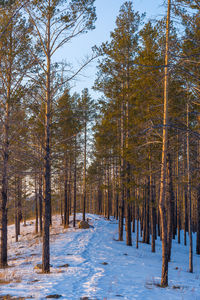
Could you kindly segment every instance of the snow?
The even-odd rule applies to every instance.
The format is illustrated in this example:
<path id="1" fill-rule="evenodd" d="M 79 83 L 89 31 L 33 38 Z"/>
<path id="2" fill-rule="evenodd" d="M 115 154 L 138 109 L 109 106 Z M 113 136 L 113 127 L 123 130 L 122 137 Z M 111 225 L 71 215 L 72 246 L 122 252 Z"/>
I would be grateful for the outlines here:
<path id="1" fill-rule="evenodd" d="M 90 218 L 90 224 L 94 226 L 87 230 L 75 228 L 63 229 L 61 225 L 59 216 L 53 216 L 53 225 L 51 231 L 51 263 L 52 265 L 50 274 L 41 274 L 41 271 L 33 268 L 41 262 L 41 255 L 42 251 L 41 238 L 34 235 L 34 222 L 28 221 L 29 226 L 21 226 L 21 235 L 18 243 L 15 242 L 14 233 L 14 225 L 9 226 L 8 230 L 9 238 L 9 268 L 0 271 L 0 283 L 2 279 L 8 281 L 7 284 L 0 284 L 0 296 L 8 294 L 12 296 L 39 299 L 44 299 L 49 295 L 57 294 L 62 296 L 62 299 L 80 299 L 86 297 L 89 299 L 160 299 L 200 299 L 200 271 L 199 256 L 194 255 L 194 274 L 188 273 L 188 246 L 178 245 L 177 240 L 173 241 L 172 256 L 172 260 L 169 265 L 169 288 L 159 288 L 156 283 L 160 283 L 162 256 L 161 253 L 161 243 L 159 239 L 156 242 L 156 253 L 151 253 L 151 246 L 139 242 L 139 249 L 135 249 L 135 234 L 133 234 L 133 247 L 126 246 L 125 241 L 121 242 L 117 241 L 118 235 L 118 223 L 113 219 L 107 220 L 100 216 L 88 214 L 86 218 Z M 60 267 L 68 263 L 70 267 Z M 81 214 L 76 217 L 81 220 Z"/>

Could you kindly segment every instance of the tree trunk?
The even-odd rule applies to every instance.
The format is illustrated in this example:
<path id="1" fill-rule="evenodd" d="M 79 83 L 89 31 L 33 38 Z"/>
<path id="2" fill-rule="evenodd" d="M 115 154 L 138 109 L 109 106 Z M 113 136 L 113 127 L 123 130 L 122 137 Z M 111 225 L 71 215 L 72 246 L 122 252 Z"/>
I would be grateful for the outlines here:
<path id="1" fill-rule="evenodd" d="M 51 73 L 50 68 L 51 64 L 50 47 L 50 11 L 48 15 L 47 38 L 47 56 L 46 54 L 47 62 L 46 82 L 45 117 L 45 147 L 44 170 L 44 218 L 43 237 L 43 241 L 42 264 L 42 269 L 43 273 L 50 273 L 50 246 L 49 235 L 50 219 L 51 207 L 50 209 L 51 203 L 51 178 L 50 143 L 50 138 L 51 104 L 51 80 L 50 75 Z"/>
<path id="2" fill-rule="evenodd" d="M 187 204 L 188 200 L 187 189 L 185 185 L 184 187 L 184 244 L 186 247 L 187 243 L 187 234 L 188 226 L 187 207 L 188 205 Z"/>
<path id="3" fill-rule="evenodd" d="M 196 254 L 200 254 L 200 184 L 198 185 L 197 196 L 197 231 L 196 248 Z M 197 148 L 198 154 L 198 169 L 200 169 L 200 141 L 198 141 L 198 150 Z"/>
<path id="4" fill-rule="evenodd" d="M 128 246 L 132 246 L 132 239 L 131 224 L 131 210 L 130 205 L 128 202 L 126 205 L 126 245 Z"/>
<path id="5" fill-rule="evenodd" d="M 177 229 L 178 241 L 179 245 L 181 241 L 180 236 L 181 224 L 180 220 L 181 222 L 181 218 L 180 213 L 181 213 L 180 200 L 180 194 L 179 173 L 180 173 L 179 170 L 179 135 L 177 135 L 178 148 L 177 155 L 177 161 L 176 165 L 177 169 L 177 187 L 176 194 L 177 210 Z"/>
<path id="6" fill-rule="evenodd" d="M 63 209 L 63 202 L 62 195 L 61 186 L 60 189 L 60 210 L 61 224 L 62 226 L 64 224 Z"/>
<path id="7" fill-rule="evenodd" d="M 68 168 L 67 157 L 65 157 L 65 164 L 64 177 L 65 175 L 64 180 L 64 228 L 67 228 L 68 226 L 68 208 L 69 204 L 68 197 Z"/>
<path id="8" fill-rule="evenodd" d="M 120 181 L 120 185 L 119 206 L 119 241 L 123 241 L 123 228 L 124 210 L 124 102 L 122 102 L 121 107 L 121 117 L 120 140 Z"/>
<path id="9" fill-rule="evenodd" d="M 150 238 L 149 222 L 149 209 L 150 195 L 151 191 L 150 190 L 150 180 L 148 177 L 148 183 L 146 189 L 145 197 L 146 203 L 146 210 L 145 225 L 145 240 L 144 242 L 148 244 L 149 244 Z"/>
<path id="10" fill-rule="evenodd" d="M 155 203 L 155 198 L 154 187 L 152 178 L 152 174 L 150 174 L 150 195 L 151 211 L 151 249 L 154 254 L 155 250 L 155 246 L 156 232 L 156 215 L 155 210 L 156 212 Z"/>
<path id="11" fill-rule="evenodd" d="M 84 222 L 85 221 L 86 207 L 86 163 L 87 147 L 87 125 L 86 116 L 85 116 L 84 133 L 84 164 L 83 181 L 83 214 L 82 218 Z M 85 108 L 85 112 L 86 114 L 86 110 Z"/>
<path id="12" fill-rule="evenodd" d="M 72 176 L 71 163 L 71 159 L 70 157 L 69 166 L 69 172 L 68 179 L 69 177 L 68 184 L 68 199 L 67 214 L 67 224 L 69 227 L 69 220 L 71 213 L 71 204 L 72 200 L 71 189 Z"/>
<path id="13" fill-rule="evenodd" d="M 119 206 L 119 239 L 117 240 L 122 241 L 123 241 L 123 227 L 124 211 L 124 207 L 123 194 L 123 190 L 119 193 L 121 194 L 121 198 L 120 201 L 121 199 Z"/>
<path id="14" fill-rule="evenodd" d="M 145 207 L 144 202 L 144 196 L 143 194 L 142 207 L 140 217 L 140 237 L 144 236 L 143 235 L 144 227 L 143 229 L 144 225 L 144 219 L 145 209 L 144 205 Z"/>
<path id="15" fill-rule="evenodd" d="M 17 201 L 18 199 L 17 204 L 18 208 L 17 209 L 18 214 L 17 215 L 18 230 L 18 234 L 19 236 L 21 231 L 20 224 L 20 223 L 22 219 L 22 179 L 20 175 L 18 177 L 18 194 Z"/>
<path id="16" fill-rule="evenodd" d="M 110 187 L 110 179 L 109 164 L 107 167 L 107 186 L 108 184 L 107 193 L 107 218 L 109 221 L 110 217 L 110 206 L 111 202 Z"/>
<path id="17" fill-rule="evenodd" d="M 161 169 L 160 192 L 160 196 L 159 205 L 161 221 L 162 231 L 162 267 L 161 286 L 164 287 L 168 286 L 168 260 L 167 229 L 167 225 L 166 202 L 166 166 L 167 152 L 168 130 L 167 126 L 168 124 L 168 85 L 169 77 L 168 73 L 169 53 L 169 40 L 170 20 L 171 4 L 171 0 L 168 0 L 167 22 L 166 23 L 166 39 L 165 62 L 165 66 L 164 89 L 164 106 L 163 123 L 163 127 L 162 150 L 162 160 Z"/>
<path id="18" fill-rule="evenodd" d="M 126 245 L 128 246 L 132 246 L 132 239 L 131 222 L 131 213 L 130 196 L 130 166 L 129 162 L 126 162 L 126 181 L 126 203 L 127 201 L 126 206 Z"/>
<path id="19" fill-rule="evenodd" d="M 192 237 L 192 222 L 191 205 L 192 207 L 191 200 L 191 186 L 190 167 L 190 157 L 189 132 L 189 104 L 187 101 L 187 149 L 186 153 L 187 159 L 187 191 L 189 203 L 189 219 L 188 217 L 189 223 L 189 243 L 190 241 L 189 248 L 189 272 L 192 273 L 193 273 L 193 247 L 192 242 L 193 244 Z"/>
<path id="20" fill-rule="evenodd" d="M 101 185 L 99 181 L 98 188 L 98 213 L 101 214 L 102 214 L 102 194 Z"/>
<path id="21" fill-rule="evenodd" d="M 136 234 L 136 249 L 138 249 L 139 237 L 139 208 L 137 205 L 137 227 L 136 231 L 137 229 Z"/>
<path id="22" fill-rule="evenodd" d="M 43 213 L 43 203 L 42 199 L 43 201 L 42 186 L 42 174 L 43 173 L 39 174 L 39 196 L 38 194 L 39 198 L 39 222 L 40 234 L 42 237 L 43 225 L 43 217 L 42 219 Z"/>
<path id="23" fill-rule="evenodd" d="M 157 234 L 160 238 L 161 240 L 161 236 L 160 221 L 160 212 L 159 207 L 158 205 L 157 214 Z"/>
<path id="24" fill-rule="evenodd" d="M 132 204 L 132 232 L 135 233 L 135 210 L 136 208 L 135 203 L 135 199 L 134 202 Z"/>
<path id="25" fill-rule="evenodd" d="M 168 201 L 168 261 L 170 261 L 171 257 L 171 251 L 173 234 L 173 230 L 174 212 L 174 196 L 173 185 L 172 176 L 171 157 L 169 153 L 168 152 L 167 159 L 167 167 L 168 183 L 168 187 L 169 191 L 168 196 L 169 194 Z"/>
<path id="26" fill-rule="evenodd" d="M 37 185 L 37 178 L 35 174 L 35 232 L 37 235 L 38 231 L 38 200 Z"/>
<path id="27" fill-rule="evenodd" d="M 18 242 L 18 238 L 19 234 L 18 229 L 18 200 L 17 198 L 18 194 L 17 187 L 18 189 L 17 179 L 15 176 L 15 195 L 16 193 L 15 198 L 15 202 L 14 200 L 15 208 L 15 238 L 16 242 Z"/>
<path id="28" fill-rule="evenodd" d="M 77 168 L 77 158 L 76 160 L 77 154 L 76 155 L 77 147 L 77 138 L 75 135 L 75 142 L 74 157 L 74 196 L 73 211 L 73 227 L 75 227 L 76 221 L 76 184 Z"/>
<path id="29" fill-rule="evenodd" d="M 26 178 L 24 181 L 24 192 L 23 199 L 24 197 L 23 202 L 23 222 L 24 224 L 22 225 L 26 226 Z"/>
<path id="30" fill-rule="evenodd" d="M 146 218 L 147 214 L 146 216 L 147 205 L 145 204 L 147 204 L 146 193 L 147 195 L 146 190 L 146 180 L 145 182 L 145 186 L 143 192 L 143 204 L 142 219 L 142 224 L 143 234 L 143 238 L 142 242 L 145 243 L 146 235 Z"/>
<path id="31" fill-rule="evenodd" d="M 4 138 L 3 145 L 3 161 L 2 176 L 1 203 L 1 213 L 0 217 L 1 231 L 1 239 L 0 248 L 1 246 L 0 255 L 0 268 L 8 267 L 7 266 L 7 212 L 8 190 L 8 170 L 9 148 L 9 127 L 10 105 L 10 77 L 8 80 L 7 97 L 6 110 L 5 119 L 3 127 L 3 134 Z"/>
<path id="32" fill-rule="evenodd" d="M 18 242 L 18 237 L 20 234 L 20 222 L 22 218 L 22 202 L 21 204 L 22 198 L 22 181 L 20 175 L 16 176 L 16 189 L 15 206 L 15 228 L 16 238 L 16 242 Z"/>
<path id="33" fill-rule="evenodd" d="M 200 254 L 200 183 L 198 186 L 197 201 L 197 234 L 196 249 L 196 253 L 199 254 Z"/>

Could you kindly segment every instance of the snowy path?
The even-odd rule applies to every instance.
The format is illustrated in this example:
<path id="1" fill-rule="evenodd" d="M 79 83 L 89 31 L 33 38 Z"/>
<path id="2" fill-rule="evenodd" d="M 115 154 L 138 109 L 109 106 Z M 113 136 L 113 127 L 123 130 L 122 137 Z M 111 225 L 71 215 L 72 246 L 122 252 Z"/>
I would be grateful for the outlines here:
<path id="1" fill-rule="evenodd" d="M 5 285 L 0 285 L 0 295 L 4 295 L 9 294 L 15 296 L 22 296 L 27 298 L 44 299 L 48 295 L 57 294 L 62 295 L 62 299 L 96 299 L 164 299 L 200 299 L 200 257 L 194 256 L 194 274 L 187 273 L 188 263 L 188 249 L 174 241 L 173 246 L 172 262 L 170 264 L 169 274 L 170 284 L 169 288 L 163 290 L 153 284 L 160 281 L 161 265 L 161 243 L 157 240 L 155 254 L 151 253 L 151 245 L 139 244 L 140 249 L 135 250 L 135 235 L 133 235 L 133 247 L 127 247 L 124 242 L 116 242 L 118 225 L 115 220 L 108 221 L 103 218 L 98 216 L 88 215 L 91 219 L 90 223 L 95 227 L 88 230 L 71 229 L 64 230 L 60 227 L 58 218 L 54 218 L 51 241 L 51 274 L 45 275 L 34 269 L 35 264 L 41 263 L 41 245 L 39 237 L 33 238 L 31 233 L 34 229 L 34 223 L 33 225 L 22 228 L 24 236 L 20 236 L 20 242 L 14 243 L 14 226 L 9 226 L 10 245 L 9 249 L 10 261 L 9 263 L 12 267 L 0 272 L 1 278 L 11 279 L 15 281 Z M 68 263 L 70 267 L 60 267 Z"/>

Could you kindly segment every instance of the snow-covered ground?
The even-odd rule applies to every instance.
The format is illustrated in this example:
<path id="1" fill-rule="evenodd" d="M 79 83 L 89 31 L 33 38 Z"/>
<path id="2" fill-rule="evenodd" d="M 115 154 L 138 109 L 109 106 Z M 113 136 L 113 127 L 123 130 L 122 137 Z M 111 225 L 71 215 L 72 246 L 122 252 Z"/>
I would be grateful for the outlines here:
<path id="1" fill-rule="evenodd" d="M 169 287 L 164 289 L 155 284 L 160 283 L 161 267 L 161 244 L 158 239 L 156 243 L 156 253 L 151 253 L 151 246 L 145 244 L 139 243 L 139 249 L 135 249 L 135 234 L 133 234 L 133 247 L 127 247 L 125 243 L 117 241 L 118 223 L 113 219 L 109 221 L 100 216 L 91 215 L 87 215 L 93 228 L 87 229 L 62 229 L 59 217 L 53 217 L 53 226 L 51 230 L 51 273 L 47 275 L 41 273 L 41 271 L 33 268 L 41 262 L 41 238 L 34 235 L 34 222 L 28 222 L 29 226 L 23 227 L 22 225 L 21 235 L 18 243 L 15 242 L 14 233 L 14 226 L 9 226 L 9 268 L 0 271 L 0 283 L 5 282 L 8 284 L 0 284 L 0 296 L 8 294 L 12 296 L 39 299 L 44 299 L 50 295 L 60 295 L 64 299 L 76 300 L 81 299 L 96 299 L 100 300 L 107 299 L 163 299 L 200 299 L 200 257 L 194 254 L 194 274 L 188 273 L 188 248 L 182 245 L 178 245 L 177 241 L 173 241 L 172 260 L 169 266 Z M 76 218 L 81 219 L 80 214 Z"/>

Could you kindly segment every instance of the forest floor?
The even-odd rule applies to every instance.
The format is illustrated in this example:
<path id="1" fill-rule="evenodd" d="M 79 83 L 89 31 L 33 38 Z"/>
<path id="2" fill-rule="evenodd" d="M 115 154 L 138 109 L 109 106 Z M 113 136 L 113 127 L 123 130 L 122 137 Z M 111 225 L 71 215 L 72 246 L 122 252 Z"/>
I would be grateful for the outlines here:
<path id="1" fill-rule="evenodd" d="M 9 267 L 4 270 L 0 270 L 0 299 L 6 299 L 3 295 L 8 295 L 7 299 L 36 299 L 55 298 L 75 300 L 81 299 L 85 300 L 90 299 L 96 299 L 100 300 L 107 299 L 163 299 L 200 299 L 200 257 L 194 254 L 194 274 L 188 273 L 188 246 L 178 245 L 177 240 L 173 241 L 172 260 L 169 265 L 169 288 L 159 288 L 162 258 L 161 253 L 161 243 L 159 239 L 156 242 L 156 253 L 151 253 L 151 246 L 139 242 L 139 249 L 135 249 L 135 234 L 133 234 L 133 246 L 129 247 L 123 242 L 117 241 L 118 223 L 113 219 L 107 220 L 100 216 L 92 215 L 87 215 L 92 226 L 90 229 L 82 229 L 74 228 L 63 229 L 58 216 L 53 216 L 53 225 L 51 231 L 51 263 L 52 265 L 50 274 L 42 274 L 40 269 L 35 268 L 36 264 L 41 264 L 41 256 L 42 250 L 41 237 L 34 234 L 34 221 L 28 221 L 26 227 L 21 226 L 21 234 L 19 238 L 19 242 L 15 243 L 14 229 L 14 225 L 10 225 L 8 229 L 9 239 Z M 81 219 L 81 215 L 77 215 L 77 219 Z"/>

